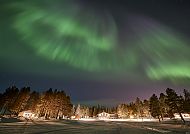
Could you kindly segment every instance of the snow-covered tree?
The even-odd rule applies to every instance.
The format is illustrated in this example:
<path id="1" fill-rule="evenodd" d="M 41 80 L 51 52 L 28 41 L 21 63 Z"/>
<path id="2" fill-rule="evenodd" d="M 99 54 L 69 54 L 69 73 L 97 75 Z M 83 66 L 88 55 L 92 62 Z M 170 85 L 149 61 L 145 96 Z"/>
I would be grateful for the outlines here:
<path id="1" fill-rule="evenodd" d="M 78 104 L 76 109 L 75 114 L 76 118 L 81 118 L 81 111 L 80 104 Z"/>
<path id="2" fill-rule="evenodd" d="M 119 118 L 127 118 L 128 116 L 128 108 L 126 104 L 121 104 L 119 105 L 118 105 L 117 109 L 117 113 Z"/>

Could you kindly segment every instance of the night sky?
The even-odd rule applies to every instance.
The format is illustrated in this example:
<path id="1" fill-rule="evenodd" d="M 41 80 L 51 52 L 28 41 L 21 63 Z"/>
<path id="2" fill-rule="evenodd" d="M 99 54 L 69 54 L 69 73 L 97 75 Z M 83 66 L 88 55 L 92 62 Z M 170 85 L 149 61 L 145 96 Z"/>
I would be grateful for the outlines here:
<path id="1" fill-rule="evenodd" d="M 32 90 L 44 91 L 50 88 L 64 90 L 70 95 L 74 103 L 91 104 L 95 104 L 99 103 L 109 105 L 113 105 L 122 102 L 129 102 L 134 100 L 137 96 L 143 99 L 150 97 L 154 93 L 158 94 L 164 92 L 167 87 L 174 88 L 176 91 L 181 93 L 184 88 L 190 89 L 190 6 L 190 2 L 183 0 L 114 0 L 21 0 L 17 2 L 14 0 L 0 0 L 0 91 L 3 92 L 8 86 L 15 85 L 19 87 L 30 86 Z"/>

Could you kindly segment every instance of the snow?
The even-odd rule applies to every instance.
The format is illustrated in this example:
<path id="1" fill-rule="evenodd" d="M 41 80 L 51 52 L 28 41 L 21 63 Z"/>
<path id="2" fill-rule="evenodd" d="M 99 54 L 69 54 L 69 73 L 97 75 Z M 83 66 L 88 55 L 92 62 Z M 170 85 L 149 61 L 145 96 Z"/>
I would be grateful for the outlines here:
<path id="1" fill-rule="evenodd" d="M 96 119 L 92 119 L 88 118 L 90 119 L 84 118 L 80 118 L 82 119 L 76 119 L 74 120 L 87 121 L 105 121 L 120 122 L 158 122 L 158 119 L 152 119 L 154 118 L 150 119 L 148 118 L 138 119 L 110 119 L 102 118 Z"/>
<path id="2" fill-rule="evenodd" d="M 163 133 L 167 133 L 171 131 L 157 129 L 156 128 L 146 127 L 144 128 L 154 131 Z"/>
<path id="3" fill-rule="evenodd" d="M 181 124 L 173 124 L 176 122 L 167 122 L 159 123 L 155 120 L 154 122 L 153 120 L 145 122 L 140 121 L 134 122 L 133 123 L 134 119 L 130 121 L 118 119 L 107 120 L 84 119 L 83 119 L 79 119 L 81 120 L 62 120 L 30 121 L 17 122 L 7 123 L 0 123 L 0 134 L 7 134 L 11 133 L 18 134 L 22 133 L 33 134 L 38 134 L 45 133 L 52 134 L 56 133 L 57 134 L 61 133 L 68 134 L 72 133 L 73 134 L 126 134 L 158 134 L 162 133 L 175 134 L 190 134 L 190 128 L 189 126 L 185 126 Z"/>
<path id="4" fill-rule="evenodd" d="M 97 119 L 89 118 L 82 118 L 80 119 L 76 119 L 74 120 L 86 121 L 99 121 Z"/>
<path id="5" fill-rule="evenodd" d="M 0 120 L 0 122 L 9 123 L 15 122 L 19 122 L 20 120 L 16 118 L 5 117 L 1 117 Z"/>

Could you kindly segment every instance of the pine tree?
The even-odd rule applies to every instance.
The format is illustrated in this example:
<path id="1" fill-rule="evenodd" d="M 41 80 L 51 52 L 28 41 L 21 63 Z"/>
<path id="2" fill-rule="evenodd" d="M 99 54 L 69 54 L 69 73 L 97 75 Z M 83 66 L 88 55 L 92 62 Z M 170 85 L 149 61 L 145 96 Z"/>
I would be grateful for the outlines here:
<path id="1" fill-rule="evenodd" d="M 47 91 L 46 91 L 43 97 L 42 101 L 41 114 L 44 115 L 45 118 L 47 118 L 51 116 L 51 114 L 52 110 L 51 112 L 52 106 L 52 98 L 53 92 L 51 88 Z"/>
<path id="2" fill-rule="evenodd" d="M 131 103 L 127 106 L 128 110 L 128 115 L 131 119 L 132 115 L 134 118 L 133 106 L 132 108 L 132 103 Z"/>
<path id="3" fill-rule="evenodd" d="M 131 104 L 129 105 L 131 109 L 131 113 L 130 116 L 135 116 L 133 117 L 139 118 L 137 116 L 138 112 L 137 108 L 135 104 L 136 103 L 131 102 L 133 103 L 129 103 Z"/>
<path id="4" fill-rule="evenodd" d="M 75 117 L 79 119 L 80 117 L 81 119 L 81 111 L 80 104 L 78 104 L 75 112 Z"/>
<path id="5" fill-rule="evenodd" d="M 23 88 L 22 88 L 18 94 L 18 96 L 13 104 L 12 108 L 11 106 L 11 111 L 15 114 L 17 114 L 22 111 L 23 111 L 25 107 L 30 96 L 30 87 L 25 87 Z"/>
<path id="6" fill-rule="evenodd" d="M 36 111 L 36 108 L 40 98 L 39 93 L 35 91 L 33 91 L 30 95 L 30 96 L 24 109 L 25 110 L 30 110 L 34 112 Z"/>
<path id="7" fill-rule="evenodd" d="M 13 106 L 15 102 L 15 101 L 17 98 L 19 91 L 19 90 L 16 86 L 12 86 L 12 87 L 7 88 L 5 92 L 2 94 L 1 105 L 1 109 L 4 110 L 3 113 L 6 113 L 7 110 L 10 110 L 11 112 L 11 109 Z"/>
<path id="8" fill-rule="evenodd" d="M 184 107 L 183 105 L 184 109 L 184 113 L 185 112 L 189 113 L 190 111 L 190 92 L 187 90 L 185 88 L 183 94 L 184 92 Z"/>
<path id="9" fill-rule="evenodd" d="M 150 98 L 150 103 L 149 107 L 150 111 L 152 117 L 157 118 L 159 119 L 159 123 L 160 121 L 160 115 L 161 115 L 159 102 L 158 98 L 154 93 Z"/>
<path id="10" fill-rule="evenodd" d="M 149 101 L 145 99 L 143 102 L 143 109 L 142 107 L 143 111 L 143 117 L 150 117 L 149 106 Z"/>
<path id="11" fill-rule="evenodd" d="M 93 117 L 93 107 L 89 107 L 89 117 Z"/>
<path id="12" fill-rule="evenodd" d="M 141 100 L 137 97 L 135 103 L 136 108 L 137 112 L 137 117 L 138 119 L 141 115 L 142 111 L 142 104 Z"/>
<path id="13" fill-rule="evenodd" d="M 96 117 L 98 113 L 97 107 L 94 106 L 93 109 L 93 115 L 92 113 L 93 117 Z"/>
<path id="14" fill-rule="evenodd" d="M 169 110 L 169 109 L 166 103 L 166 99 L 167 99 L 166 95 L 162 93 L 160 93 L 159 101 L 160 103 L 160 105 L 161 117 L 163 121 L 163 118 L 168 116 L 167 113 Z"/>
<path id="15" fill-rule="evenodd" d="M 117 109 L 117 113 L 119 118 L 127 118 L 129 116 L 128 113 L 128 108 L 126 104 L 122 104 L 118 105 Z"/>
<path id="16" fill-rule="evenodd" d="M 178 96 L 174 90 L 169 88 L 166 89 L 167 98 L 166 102 L 169 107 L 170 107 L 171 111 L 169 112 L 178 112 L 180 116 L 182 121 L 185 123 L 185 121 L 181 113 L 182 113 L 183 109 L 181 108 L 183 105 L 183 101 L 182 97 Z"/>
<path id="17" fill-rule="evenodd" d="M 81 115 L 84 119 L 85 118 L 89 117 L 89 108 L 86 106 L 82 106 L 81 109 Z"/>

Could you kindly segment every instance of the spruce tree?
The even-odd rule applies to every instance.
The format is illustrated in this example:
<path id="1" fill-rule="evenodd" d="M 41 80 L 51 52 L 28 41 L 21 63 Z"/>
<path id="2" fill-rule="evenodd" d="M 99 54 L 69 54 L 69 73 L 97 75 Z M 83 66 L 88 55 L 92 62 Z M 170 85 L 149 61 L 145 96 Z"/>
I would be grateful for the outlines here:
<path id="1" fill-rule="evenodd" d="M 184 92 L 184 107 L 183 105 L 184 109 L 184 113 L 185 112 L 189 113 L 190 111 L 190 92 L 187 90 L 185 88 L 183 94 Z"/>
<path id="2" fill-rule="evenodd" d="M 157 118 L 159 119 L 159 123 L 160 121 L 160 117 L 161 113 L 160 110 L 160 106 L 158 98 L 154 93 L 150 98 L 150 103 L 149 107 L 150 111 L 152 117 Z"/>
<path id="3" fill-rule="evenodd" d="M 170 112 L 174 112 L 172 113 L 177 112 L 178 112 L 180 116 L 182 121 L 185 123 L 185 121 L 181 113 L 183 112 L 182 105 L 183 107 L 183 101 L 182 97 L 178 96 L 177 94 L 173 89 L 167 88 L 166 91 L 167 97 L 167 101 L 166 99 L 167 104 L 171 110 Z"/>

